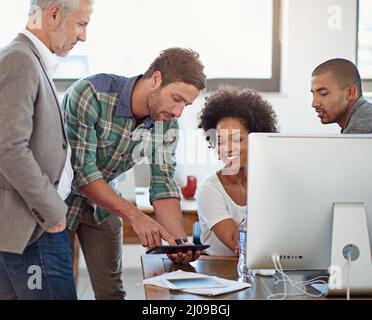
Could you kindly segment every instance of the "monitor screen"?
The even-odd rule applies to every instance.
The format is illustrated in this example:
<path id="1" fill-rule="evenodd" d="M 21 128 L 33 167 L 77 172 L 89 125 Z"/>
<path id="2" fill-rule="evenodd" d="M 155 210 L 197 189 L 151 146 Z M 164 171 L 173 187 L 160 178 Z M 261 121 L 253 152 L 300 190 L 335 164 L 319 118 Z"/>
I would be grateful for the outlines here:
<path id="1" fill-rule="evenodd" d="M 372 230 L 372 135 L 296 135 L 274 134 L 250 134 L 249 139 L 248 158 L 247 263 L 249 269 L 273 268 L 272 255 L 279 255 L 283 268 L 289 270 L 326 270 L 330 267 L 331 259 L 333 212 L 333 203 L 364 203 L 366 209 L 370 245 Z"/>

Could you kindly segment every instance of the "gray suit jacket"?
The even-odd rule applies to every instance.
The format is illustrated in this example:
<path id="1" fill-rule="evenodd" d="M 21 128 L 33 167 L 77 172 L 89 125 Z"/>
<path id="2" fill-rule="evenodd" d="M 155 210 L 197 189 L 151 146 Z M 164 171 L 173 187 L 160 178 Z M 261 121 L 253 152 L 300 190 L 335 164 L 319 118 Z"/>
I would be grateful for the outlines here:
<path id="1" fill-rule="evenodd" d="M 53 82 L 48 76 L 45 66 L 41 60 L 40 55 L 30 40 L 24 34 L 19 34 L 12 43 L 0 51 L 0 199 L 0 252 L 23 253 L 25 248 L 34 242 L 49 228 L 62 221 L 67 212 L 67 207 L 58 193 L 57 189 L 67 156 L 67 141 L 64 129 L 61 111 Z"/>

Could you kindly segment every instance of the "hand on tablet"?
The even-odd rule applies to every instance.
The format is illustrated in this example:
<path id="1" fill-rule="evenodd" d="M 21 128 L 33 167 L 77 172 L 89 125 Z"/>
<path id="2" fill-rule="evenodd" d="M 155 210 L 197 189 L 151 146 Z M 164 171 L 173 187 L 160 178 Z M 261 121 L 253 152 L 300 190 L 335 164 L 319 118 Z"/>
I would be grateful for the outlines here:
<path id="1" fill-rule="evenodd" d="M 128 218 L 134 230 L 138 236 L 140 240 L 142 246 L 145 247 L 153 248 L 157 246 L 162 244 L 162 239 L 166 241 L 171 244 L 175 244 L 174 239 L 168 232 L 165 228 L 153 219 L 142 212 L 136 209 L 135 208 L 132 215 Z"/>
<path id="2" fill-rule="evenodd" d="M 189 263 L 198 259 L 200 258 L 201 252 L 202 251 L 198 250 L 193 253 L 193 252 L 194 251 L 190 250 L 185 253 L 180 252 L 176 254 L 168 254 L 168 258 L 174 263 L 181 264 L 189 264 Z M 193 243 L 185 243 L 182 245 L 193 245 Z"/>

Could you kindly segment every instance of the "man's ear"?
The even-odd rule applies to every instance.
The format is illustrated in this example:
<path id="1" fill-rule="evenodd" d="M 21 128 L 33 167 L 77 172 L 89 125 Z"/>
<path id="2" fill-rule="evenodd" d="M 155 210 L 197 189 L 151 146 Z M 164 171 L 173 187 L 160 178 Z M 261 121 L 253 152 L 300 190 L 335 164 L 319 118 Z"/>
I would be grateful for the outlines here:
<path id="1" fill-rule="evenodd" d="M 152 76 L 152 84 L 154 89 L 156 89 L 160 87 L 161 85 L 162 80 L 162 76 L 160 71 L 155 71 Z"/>
<path id="2" fill-rule="evenodd" d="M 349 101 L 353 101 L 358 99 L 359 93 L 356 85 L 349 85 L 348 88 L 348 99 Z"/>
<path id="3" fill-rule="evenodd" d="M 48 25 L 54 29 L 60 26 L 62 21 L 62 11 L 60 6 L 56 5 L 53 5 L 48 8 L 46 16 Z"/>

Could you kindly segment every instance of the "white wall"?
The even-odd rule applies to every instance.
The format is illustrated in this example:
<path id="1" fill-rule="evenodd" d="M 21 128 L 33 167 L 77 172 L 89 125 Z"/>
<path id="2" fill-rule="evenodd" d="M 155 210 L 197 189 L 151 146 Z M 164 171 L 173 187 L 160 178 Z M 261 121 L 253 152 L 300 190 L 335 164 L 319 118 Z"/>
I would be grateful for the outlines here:
<path id="1" fill-rule="evenodd" d="M 281 83 L 282 93 L 267 93 L 263 95 L 271 102 L 278 116 L 281 133 L 338 133 L 341 129 L 336 125 L 322 125 L 311 107 L 311 98 L 310 87 L 311 73 L 316 66 L 330 58 L 342 57 L 356 62 L 357 8 L 357 0 L 282 0 L 282 24 L 281 28 L 282 48 L 282 78 Z M 201 154 L 204 158 L 208 154 L 213 158 L 213 153 L 209 153 L 204 138 L 200 135 L 196 139 L 189 130 L 194 130 L 197 126 L 197 115 L 203 106 L 205 95 L 196 101 L 192 107 L 186 110 L 180 121 L 182 127 L 187 133 L 182 135 L 178 150 L 178 162 L 188 164 L 179 166 L 180 175 L 192 174 L 197 176 L 200 181 L 218 169 L 220 165 L 200 164 Z M 335 24 L 341 29 L 329 28 Z M 340 16 L 335 16 L 334 8 Z M 340 17 L 341 21 L 333 20 Z M 192 162 L 193 157 L 196 161 Z"/>
<path id="2" fill-rule="evenodd" d="M 338 125 L 322 125 L 311 107 L 310 76 L 314 68 L 321 63 L 329 59 L 339 57 L 345 58 L 355 62 L 356 58 L 357 12 L 357 0 L 283 0 L 283 25 L 282 34 L 283 46 L 282 93 L 265 95 L 274 106 L 279 118 L 282 132 L 289 133 L 339 133 Z M 331 29 L 334 15 L 327 11 L 332 10 L 332 6 L 339 6 L 342 19 L 340 29 Z"/>
<path id="3" fill-rule="evenodd" d="M 339 133 L 338 125 L 322 125 L 311 107 L 310 76 L 314 68 L 319 64 L 330 58 L 341 57 L 349 59 L 355 62 L 356 54 L 356 23 L 357 15 L 356 0 L 282 0 L 282 28 L 281 32 L 282 40 L 282 93 L 263 94 L 273 105 L 278 116 L 281 132 L 288 133 Z M 182 127 L 191 129 L 197 126 L 196 117 L 202 106 L 205 97 L 201 97 L 190 109 L 186 110 L 181 120 Z M 218 168 L 218 165 L 195 165 L 189 164 L 183 168 L 184 173 L 197 175 L 201 180 Z M 342 16 L 341 29 L 329 29 L 329 22 L 334 22 L 333 15 L 328 13 L 329 8 L 334 5 L 339 6 Z M 197 148 L 190 143 L 187 147 L 185 153 L 190 155 L 196 152 Z M 203 148 L 207 148 L 201 136 L 199 142 Z M 178 149 L 184 148 L 182 142 Z"/>

